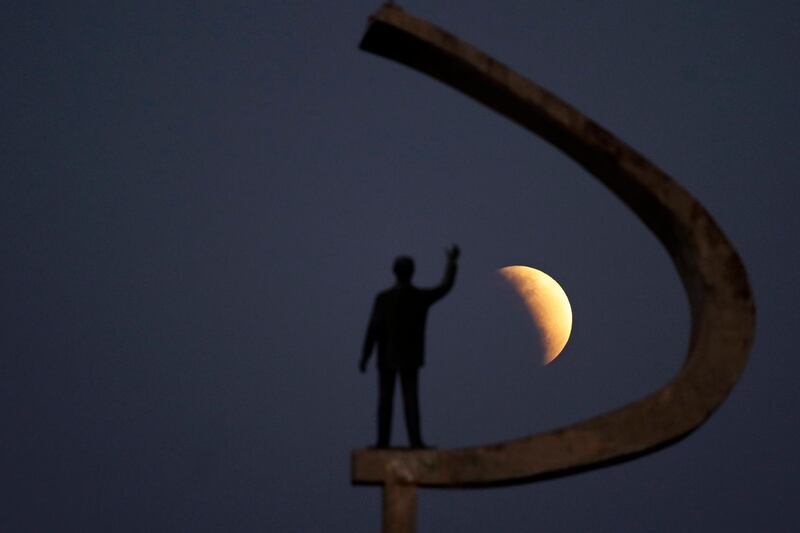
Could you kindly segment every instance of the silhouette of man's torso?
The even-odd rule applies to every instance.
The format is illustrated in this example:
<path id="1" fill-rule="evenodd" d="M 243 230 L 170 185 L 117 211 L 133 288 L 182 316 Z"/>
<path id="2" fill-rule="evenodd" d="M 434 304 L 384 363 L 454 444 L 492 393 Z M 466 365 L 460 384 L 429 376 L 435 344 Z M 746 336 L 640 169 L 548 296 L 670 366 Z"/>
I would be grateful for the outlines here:
<path id="1" fill-rule="evenodd" d="M 380 293 L 376 299 L 371 326 L 375 328 L 378 357 L 378 367 L 382 369 L 402 370 L 421 367 L 424 363 L 425 340 L 425 329 L 428 310 L 433 303 L 444 295 L 444 291 L 438 289 L 420 289 L 410 285 L 398 285 Z"/>

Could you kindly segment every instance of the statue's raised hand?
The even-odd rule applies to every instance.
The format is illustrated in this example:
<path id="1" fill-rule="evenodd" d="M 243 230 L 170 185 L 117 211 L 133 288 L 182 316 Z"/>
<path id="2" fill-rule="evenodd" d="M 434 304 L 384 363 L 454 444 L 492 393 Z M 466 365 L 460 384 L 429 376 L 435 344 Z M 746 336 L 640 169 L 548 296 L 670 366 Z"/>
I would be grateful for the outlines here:
<path id="1" fill-rule="evenodd" d="M 447 257 L 448 261 L 455 262 L 458 258 L 460 254 L 460 248 L 454 243 L 451 247 L 446 250 Z"/>

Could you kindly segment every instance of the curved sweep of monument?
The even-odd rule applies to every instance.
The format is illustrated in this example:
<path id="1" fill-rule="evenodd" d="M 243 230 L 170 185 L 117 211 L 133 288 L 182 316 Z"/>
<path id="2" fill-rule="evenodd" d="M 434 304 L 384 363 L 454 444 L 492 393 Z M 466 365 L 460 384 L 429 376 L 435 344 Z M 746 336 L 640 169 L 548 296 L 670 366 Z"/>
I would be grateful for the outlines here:
<path id="1" fill-rule="evenodd" d="M 652 394 L 625 407 L 564 428 L 516 440 L 472 448 L 410 451 L 361 449 L 352 453 L 352 482 L 358 484 L 384 483 L 387 493 L 385 513 L 394 513 L 388 492 L 398 485 L 447 487 L 503 485 L 565 475 L 626 460 L 652 452 L 681 439 L 702 424 L 730 393 L 745 365 L 754 334 L 755 310 L 750 286 L 741 259 L 708 213 L 686 190 L 634 150 L 562 100 L 458 38 L 389 4 L 371 18 L 360 48 L 426 73 L 475 99 L 553 144 L 611 189 L 653 231 L 671 255 L 688 294 L 692 320 L 690 344 L 684 365 L 674 379 Z M 413 509 L 413 495 L 395 499 L 399 508 Z"/>

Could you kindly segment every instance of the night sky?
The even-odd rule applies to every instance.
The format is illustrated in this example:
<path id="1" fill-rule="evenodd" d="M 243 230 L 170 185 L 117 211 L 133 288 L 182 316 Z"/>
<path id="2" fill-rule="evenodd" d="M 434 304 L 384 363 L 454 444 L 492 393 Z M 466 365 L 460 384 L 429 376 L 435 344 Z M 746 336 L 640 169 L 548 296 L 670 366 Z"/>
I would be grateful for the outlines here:
<path id="1" fill-rule="evenodd" d="M 444 273 L 445 247 L 456 241 L 463 251 L 454 291 L 431 309 L 421 392 L 424 437 L 439 448 L 486 444 L 561 427 L 639 399 L 675 376 L 687 351 L 689 321 L 687 300 L 668 255 L 637 218 L 583 169 L 540 139 L 437 81 L 357 49 L 367 18 L 380 4 L 361 2 L 4 2 L 0 8 L 0 312 L 0 532 L 252 532 L 375 532 L 380 524 L 380 488 L 350 486 L 350 450 L 375 441 L 376 374 L 359 375 L 357 364 L 373 297 L 392 283 L 393 257 L 406 253 L 417 258 L 417 285 L 435 285 Z M 673 176 L 705 205 L 738 249 L 748 269 L 756 300 L 758 327 L 750 362 L 733 393 L 706 425 L 673 447 L 622 465 L 531 485 L 479 490 L 421 489 L 418 514 L 420 532 L 794 531 L 800 521 L 800 356 L 797 349 L 798 196 L 800 4 L 793 2 L 406 1 L 401 6 L 465 39 L 576 106 Z M 543 368 L 531 320 L 496 270 L 515 263 L 543 270 L 560 282 L 573 303 L 573 335 L 560 359 Z M 407 441 L 400 410 L 395 411 L 394 443 Z"/>

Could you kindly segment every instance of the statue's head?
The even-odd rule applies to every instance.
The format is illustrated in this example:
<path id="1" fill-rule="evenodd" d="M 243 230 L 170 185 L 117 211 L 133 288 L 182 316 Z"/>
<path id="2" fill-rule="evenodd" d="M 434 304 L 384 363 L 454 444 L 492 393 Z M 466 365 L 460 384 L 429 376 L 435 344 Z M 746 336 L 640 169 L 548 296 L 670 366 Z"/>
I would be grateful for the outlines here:
<path id="1" fill-rule="evenodd" d="M 410 282 L 414 272 L 414 262 L 412 258 L 407 256 L 400 256 L 395 259 L 393 267 L 393 270 L 399 282 L 406 283 Z"/>

